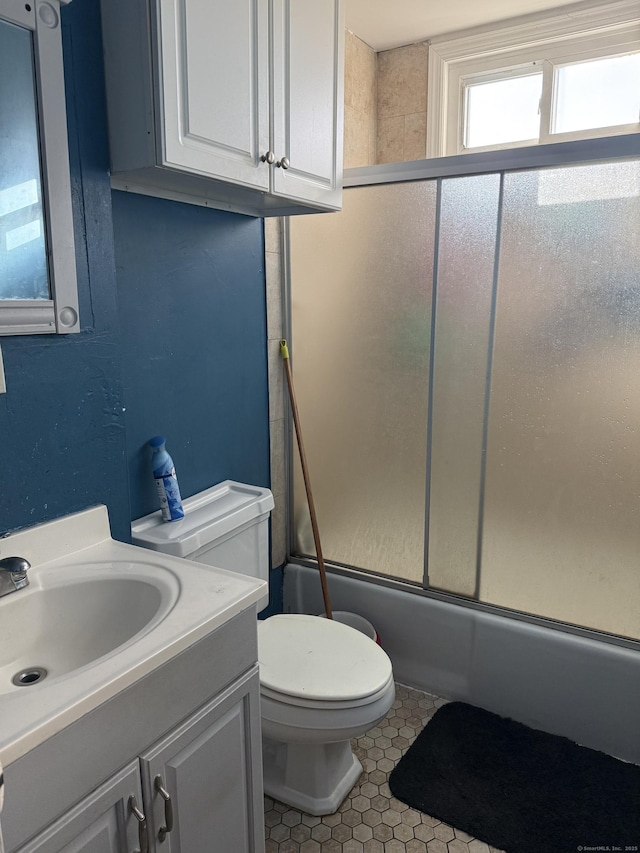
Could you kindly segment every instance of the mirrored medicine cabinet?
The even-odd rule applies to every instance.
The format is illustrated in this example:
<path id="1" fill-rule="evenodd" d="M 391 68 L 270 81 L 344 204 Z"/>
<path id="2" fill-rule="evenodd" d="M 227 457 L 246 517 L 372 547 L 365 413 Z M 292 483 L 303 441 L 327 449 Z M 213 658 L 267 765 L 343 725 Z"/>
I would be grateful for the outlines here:
<path id="1" fill-rule="evenodd" d="M 0 335 L 79 332 L 79 319 L 70 184 L 60 14 L 60 3 L 56 0 L 0 0 Z"/>

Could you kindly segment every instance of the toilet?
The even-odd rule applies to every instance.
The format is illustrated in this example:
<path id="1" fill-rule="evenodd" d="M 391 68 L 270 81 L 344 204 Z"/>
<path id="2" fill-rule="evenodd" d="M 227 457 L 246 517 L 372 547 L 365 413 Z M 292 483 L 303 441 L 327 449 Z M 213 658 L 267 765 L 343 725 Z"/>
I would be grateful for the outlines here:
<path id="1" fill-rule="evenodd" d="M 264 782 L 265 794 L 315 816 L 334 813 L 363 772 L 361 764 L 351 750 L 350 739 L 361 736 L 385 717 L 395 698 L 391 660 L 378 644 L 352 627 L 317 616 L 288 614 L 273 616 L 258 623 Z M 177 522 L 163 523 L 159 511 L 132 523 L 132 542 L 137 545 L 267 580 L 269 571 L 268 518 L 274 502 L 269 490 L 228 480 L 183 501 L 185 517 Z M 266 595 L 258 604 L 258 611 L 269 603 Z"/>

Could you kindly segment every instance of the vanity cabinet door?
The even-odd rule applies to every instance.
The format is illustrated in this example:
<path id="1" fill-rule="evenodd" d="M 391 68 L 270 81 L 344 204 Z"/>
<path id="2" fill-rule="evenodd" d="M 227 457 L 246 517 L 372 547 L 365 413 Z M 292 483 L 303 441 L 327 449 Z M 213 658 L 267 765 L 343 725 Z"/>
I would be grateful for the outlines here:
<path id="1" fill-rule="evenodd" d="M 272 149 L 277 157 L 272 172 L 272 191 L 276 195 L 340 210 L 342 202 L 343 122 L 344 103 L 344 3 L 340 0 L 272 0 L 273 18 L 272 41 L 272 77 L 273 131 Z"/>
<path id="2" fill-rule="evenodd" d="M 250 672 L 180 726 L 141 758 L 142 781 L 150 818 L 151 850 L 163 853 L 264 853 L 262 768 L 259 705 L 259 680 L 256 666 Z"/>
<path id="3" fill-rule="evenodd" d="M 17 853 L 131 853 L 141 849 L 140 838 L 140 825 L 131 811 L 130 798 L 134 796 L 137 808 L 142 809 L 142 797 L 138 762 L 134 761 L 88 796 L 61 818 L 20 849 Z"/>

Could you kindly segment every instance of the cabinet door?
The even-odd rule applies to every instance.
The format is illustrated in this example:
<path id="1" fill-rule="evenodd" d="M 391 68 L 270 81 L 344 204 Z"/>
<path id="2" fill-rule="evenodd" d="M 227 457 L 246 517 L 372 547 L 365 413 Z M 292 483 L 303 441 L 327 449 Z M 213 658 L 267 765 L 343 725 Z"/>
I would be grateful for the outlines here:
<path id="1" fill-rule="evenodd" d="M 149 807 L 151 830 L 157 853 L 264 853 L 262 770 L 259 708 L 259 683 L 257 666 L 251 672 L 202 709 L 141 758 L 143 787 Z M 167 803 L 158 790 L 159 785 L 170 796 L 174 827 L 167 834 Z"/>
<path id="2" fill-rule="evenodd" d="M 267 190 L 269 185 L 269 166 L 259 158 L 267 151 L 269 142 L 268 45 L 268 0 L 155 0 L 155 60 L 159 89 L 156 93 L 156 121 L 159 163 L 173 168 Z"/>
<path id="3" fill-rule="evenodd" d="M 273 0 L 272 58 L 273 78 L 273 150 L 279 163 L 285 155 L 289 162 L 289 168 L 273 167 L 273 190 L 276 194 L 336 209 L 341 207 L 343 132 L 344 21 L 342 0 Z"/>
<path id="4" fill-rule="evenodd" d="M 129 804 L 130 797 L 134 796 L 138 808 L 143 809 L 138 762 L 134 761 L 115 776 L 97 789 L 69 812 L 20 849 L 19 853 L 131 853 L 140 849 L 139 824 L 132 813 Z"/>

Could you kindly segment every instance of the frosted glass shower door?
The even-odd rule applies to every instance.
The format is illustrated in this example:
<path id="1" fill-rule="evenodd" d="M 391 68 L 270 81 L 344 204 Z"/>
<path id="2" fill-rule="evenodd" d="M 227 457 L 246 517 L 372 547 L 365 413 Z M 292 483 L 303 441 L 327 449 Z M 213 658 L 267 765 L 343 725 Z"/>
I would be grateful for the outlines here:
<path id="1" fill-rule="evenodd" d="M 513 611 L 640 640 L 640 292 L 640 161 L 628 160 L 439 178 L 346 189 L 343 213 L 296 218 L 291 221 L 292 339 L 293 367 L 324 552 L 326 559 Z M 315 555 L 301 477 L 294 471 L 294 554 Z"/>
<path id="2" fill-rule="evenodd" d="M 428 580 L 431 587 L 470 597 L 477 597 L 477 568 L 482 489 L 482 453 L 484 441 L 486 392 L 501 179 L 499 173 L 442 180 L 441 186 L 439 235 L 434 333 L 428 553 Z"/>
<path id="3" fill-rule="evenodd" d="M 640 638 L 640 338 L 640 163 L 624 161 L 505 175 L 489 416 L 480 585 L 481 601 L 621 635 Z"/>
<path id="4" fill-rule="evenodd" d="M 431 310 L 436 198 L 436 181 L 420 181 L 411 183 L 346 189 L 342 213 L 291 218 L 292 355 L 296 389 L 324 555 L 327 560 L 421 583 L 424 569 L 425 499 Z M 294 474 L 294 517 L 296 554 L 315 554 L 300 475 Z"/>

